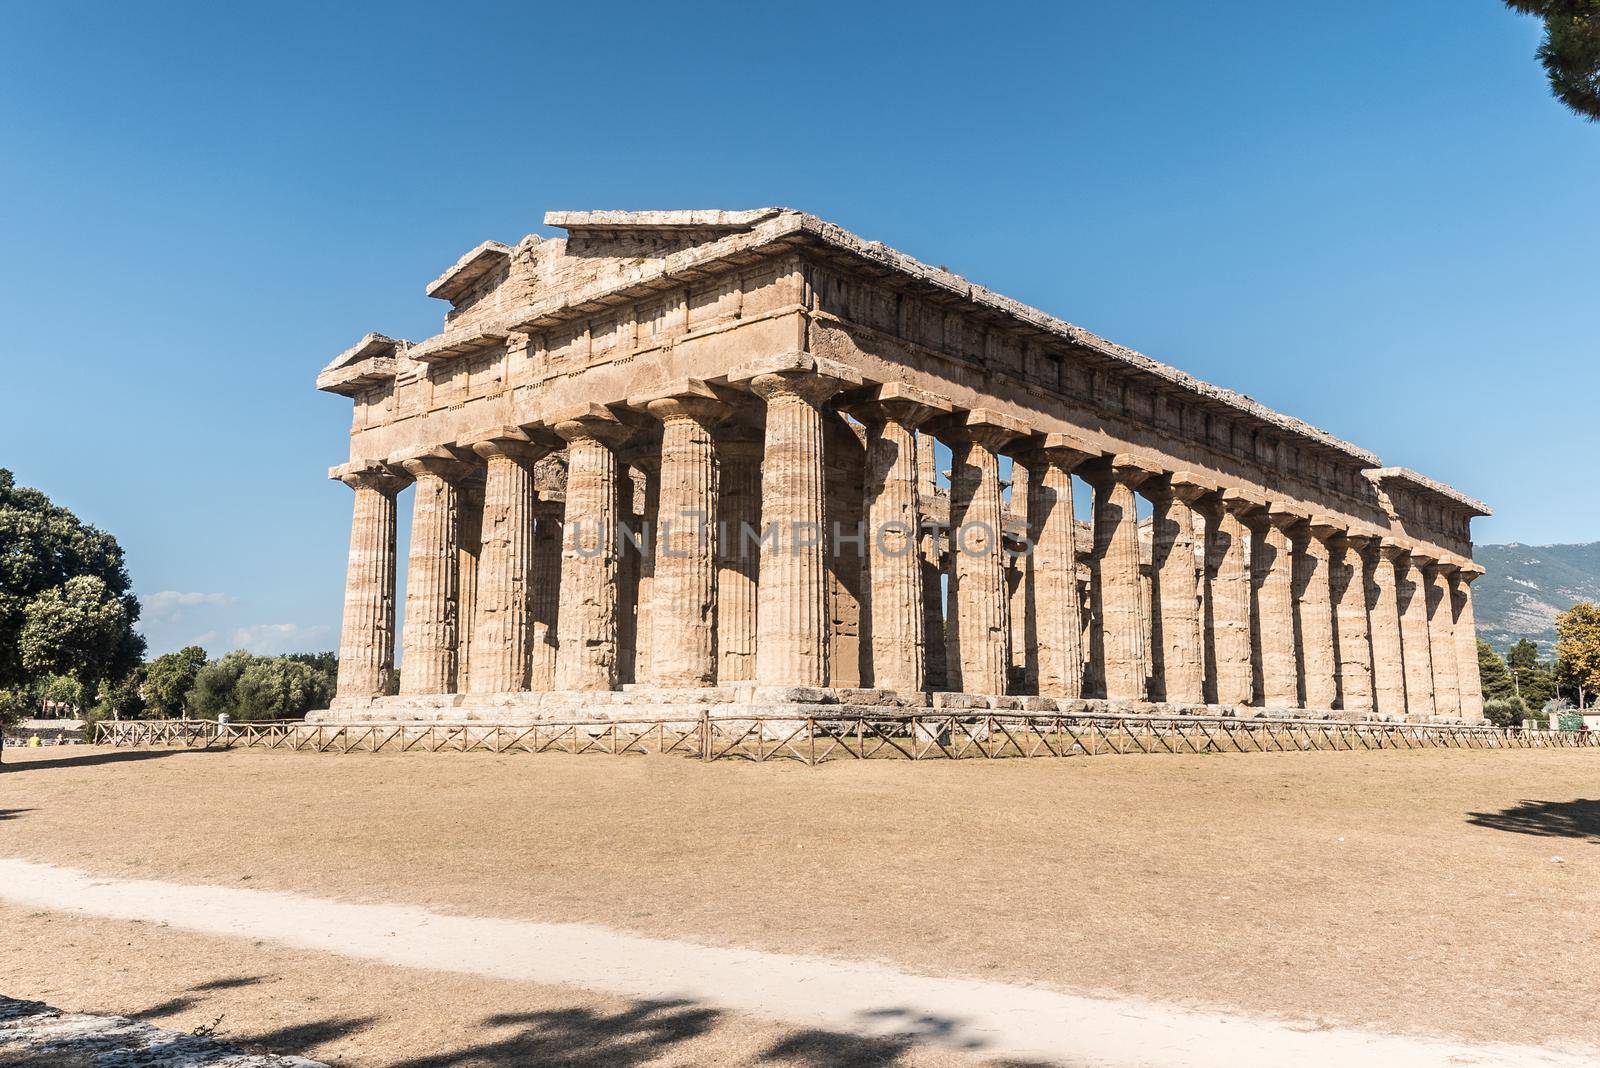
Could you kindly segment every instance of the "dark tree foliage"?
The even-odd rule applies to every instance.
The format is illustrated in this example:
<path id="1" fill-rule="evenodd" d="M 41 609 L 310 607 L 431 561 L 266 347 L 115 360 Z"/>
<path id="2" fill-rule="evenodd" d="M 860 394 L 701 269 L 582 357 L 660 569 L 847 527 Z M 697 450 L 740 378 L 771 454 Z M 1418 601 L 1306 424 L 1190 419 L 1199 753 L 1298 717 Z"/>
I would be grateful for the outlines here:
<path id="1" fill-rule="evenodd" d="M 1589 121 L 1600 121 L 1600 0 L 1505 0 L 1507 6 L 1514 10 L 1543 18 L 1546 35 L 1536 55 L 1547 73 L 1553 95 L 1572 110 Z"/>
<path id="2" fill-rule="evenodd" d="M 1479 671 L 1483 698 L 1487 702 L 1508 700 L 1516 694 L 1516 687 L 1505 661 L 1488 642 L 1480 638 L 1477 642 Z"/>
<path id="3" fill-rule="evenodd" d="M 188 714 L 213 719 L 224 712 L 240 721 L 302 718 L 311 709 L 326 707 L 336 691 L 337 657 L 333 654 L 298 654 L 277 657 L 259 656 L 237 650 L 200 668 L 186 702 Z"/>
<path id="4" fill-rule="evenodd" d="M 188 646 L 177 652 L 158 657 L 147 665 L 143 694 L 153 718 L 178 718 L 183 716 L 188 696 L 194 685 L 199 672 L 207 662 L 206 650 L 197 646 Z"/>
<path id="5" fill-rule="evenodd" d="M 133 630 L 140 608 L 131 591 L 121 548 L 112 536 L 82 522 L 70 511 L 54 504 L 39 490 L 16 486 L 12 472 L 0 468 L 0 688 L 21 688 L 53 673 L 73 676 L 90 691 L 101 682 L 122 678 L 141 662 L 144 642 Z"/>

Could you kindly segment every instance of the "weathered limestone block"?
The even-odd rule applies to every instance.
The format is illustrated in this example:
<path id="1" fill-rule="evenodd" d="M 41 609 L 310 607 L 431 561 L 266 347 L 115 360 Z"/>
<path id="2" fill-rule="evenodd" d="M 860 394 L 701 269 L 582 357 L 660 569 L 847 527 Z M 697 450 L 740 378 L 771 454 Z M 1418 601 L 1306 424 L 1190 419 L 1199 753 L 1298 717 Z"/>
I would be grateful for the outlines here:
<path id="1" fill-rule="evenodd" d="M 1206 491 L 1206 487 L 1184 474 L 1147 481 L 1143 488 L 1152 505 L 1152 675 L 1155 691 L 1152 698 L 1176 704 L 1199 704 L 1204 702 L 1205 666 L 1197 585 L 1195 528 L 1198 520 L 1192 506 Z"/>
<path id="2" fill-rule="evenodd" d="M 1423 571 L 1426 593 L 1426 604 L 1433 676 L 1435 715 L 1459 719 L 1461 713 L 1461 700 L 1457 677 L 1457 646 L 1454 631 L 1454 609 L 1450 577 L 1455 567 L 1442 562 L 1426 566 Z"/>
<path id="3" fill-rule="evenodd" d="M 723 426 L 715 434 L 720 467 L 717 610 L 718 682 L 748 681 L 754 678 L 757 635 L 758 548 L 755 539 L 761 527 L 761 441 L 759 433 L 742 426 Z"/>
<path id="4" fill-rule="evenodd" d="M 1255 622 L 1258 703 L 1270 708 L 1293 708 L 1299 706 L 1299 675 L 1292 591 L 1293 555 L 1288 530 L 1302 518 L 1274 502 L 1259 519 L 1253 530 L 1253 581 L 1255 593 Z"/>
<path id="5" fill-rule="evenodd" d="M 1338 700 L 1338 670 L 1331 585 L 1331 551 L 1328 541 L 1339 533 L 1339 528 L 1328 516 L 1314 516 L 1306 529 L 1295 540 L 1296 564 L 1296 614 L 1300 644 L 1300 658 L 1304 707 L 1322 710 L 1334 708 Z"/>
<path id="6" fill-rule="evenodd" d="M 1002 535 L 1004 518 L 998 469 L 998 450 L 1027 430 L 1024 424 L 980 408 L 941 426 L 952 448 L 950 523 L 951 539 L 947 591 L 947 683 L 952 690 L 975 694 L 1004 694 L 1007 688 L 1009 663 L 1009 602 Z"/>
<path id="7" fill-rule="evenodd" d="M 535 497 L 533 465 L 555 447 L 551 442 L 534 443 L 526 432 L 517 427 L 499 427 L 470 435 L 461 442 L 487 461 L 474 619 L 467 692 L 481 694 L 527 690 L 531 684 L 535 635 L 530 612 L 534 558 Z"/>
<path id="8" fill-rule="evenodd" d="M 1481 679 L 1478 666 L 1477 636 L 1471 589 L 1470 584 L 1485 571 L 1480 565 L 1469 562 L 1458 567 L 1451 577 L 1451 589 L 1454 612 L 1454 635 L 1456 643 L 1457 676 L 1462 718 L 1470 722 L 1481 722 L 1484 718 Z"/>
<path id="9" fill-rule="evenodd" d="M 558 620 L 563 543 L 563 504 L 558 501 L 535 500 L 532 506 L 535 516 L 529 603 L 529 689 L 540 692 L 554 688 L 558 646 Z"/>
<path id="10" fill-rule="evenodd" d="M 692 388 L 648 402 L 647 409 L 663 423 L 658 514 L 650 618 L 652 683 L 661 686 L 690 687 L 711 685 L 717 678 L 716 618 L 718 566 L 717 562 L 718 466 L 711 427 L 727 413 L 727 407 L 701 383 Z"/>
<path id="11" fill-rule="evenodd" d="M 1424 568 L 1434 561 L 1414 550 L 1399 558 L 1396 564 L 1396 594 L 1399 612 L 1406 692 L 1406 714 L 1408 719 L 1422 721 L 1430 719 L 1436 714 L 1431 644 L 1428 625 L 1427 590 Z"/>
<path id="12" fill-rule="evenodd" d="M 1098 626 L 1092 632 L 1091 665 L 1100 690 L 1108 700 L 1141 701 L 1147 698 L 1148 657 L 1143 609 L 1135 490 L 1151 473 L 1119 456 L 1106 463 L 1087 465 L 1082 469 L 1094 490 L 1094 539 L 1091 559 L 1093 614 Z"/>
<path id="13" fill-rule="evenodd" d="M 1330 594 L 1334 601 L 1339 672 L 1339 707 L 1345 711 L 1365 716 L 1373 713 L 1372 648 L 1369 624 L 1367 597 L 1371 582 L 1368 572 L 1368 559 L 1361 550 L 1368 540 L 1336 533 L 1330 540 Z"/>
<path id="14" fill-rule="evenodd" d="M 863 685 L 900 692 L 916 692 L 926 689 L 925 609 L 920 538 L 919 479 L 916 430 L 926 420 L 951 409 L 949 404 L 930 394 L 897 384 L 878 387 L 871 401 L 855 408 L 866 429 L 866 479 L 864 499 L 868 542 L 865 616 L 869 620 L 870 652 L 863 662 Z"/>
<path id="15" fill-rule="evenodd" d="M 433 452 L 402 458 L 400 464 L 414 481 L 413 515 L 409 556 L 400 685 L 400 694 L 442 694 L 455 692 L 459 611 L 458 482 L 467 471 L 465 465 L 441 453 Z"/>
<path id="16" fill-rule="evenodd" d="M 1406 712 L 1406 668 L 1401 636 L 1397 589 L 1398 573 L 1405 550 L 1391 539 L 1383 538 L 1377 541 L 1368 563 L 1372 581 L 1370 623 L 1373 664 L 1374 701 L 1378 715 L 1386 717 L 1403 717 Z"/>
<path id="17" fill-rule="evenodd" d="M 1077 574 L 1078 548 L 1071 472 L 1093 456 L 1083 445 L 1058 434 L 1046 436 L 1038 451 L 1026 458 L 1032 468 L 1029 479 L 1028 523 L 1033 546 L 1032 565 L 1024 576 L 1029 585 L 1027 603 L 1031 618 L 1030 635 L 1036 646 L 1037 686 L 1040 696 L 1075 699 L 1083 696 L 1084 660 L 1082 615 Z"/>
<path id="18" fill-rule="evenodd" d="M 406 482 L 384 468 L 375 466 L 357 469 L 335 468 L 336 476 L 355 491 L 342 624 L 337 694 L 341 699 L 381 696 L 395 693 L 398 683 L 394 667 L 396 608 L 396 496 Z"/>
<path id="19" fill-rule="evenodd" d="M 1253 660 L 1251 572 L 1251 532 L 1244 519 L 1255 511 L 1259 503 L 1236 490 L 1224 491 L 1208 510 L 1208 583 L 1207 600 L 1211 688 L 1207 696 L 1215 703 L 1227 705 L 1248 705 L 1253 700 Z"/>
<path id="20" fill-rule="evenodd" d="M 823 686 L 828 684 L 830 647 L 830 595 L 824 551 L 825 492 L 823 403 L 846 385 L 859 385 L 860 377 L 847 369 L 809 358 L 769 361 L 736 370 L 732 378 L 746 382 L 767 403 L 762 475 L 763 495 L 763 531 L 773 534 L 761 542 L 757 599 L 757 652 L 756 681 L 764 685 Z"/>
<path id="21" fill-rule="evenodd" d="M 555 683 L 556 690 L 610 690 L 618 684 L 618 461 L 615 451 L 633 432 L 608 410 L 593 404 L 553 418 L 555 432 L 569 445 L 559 610 L 560 634 Z"/>

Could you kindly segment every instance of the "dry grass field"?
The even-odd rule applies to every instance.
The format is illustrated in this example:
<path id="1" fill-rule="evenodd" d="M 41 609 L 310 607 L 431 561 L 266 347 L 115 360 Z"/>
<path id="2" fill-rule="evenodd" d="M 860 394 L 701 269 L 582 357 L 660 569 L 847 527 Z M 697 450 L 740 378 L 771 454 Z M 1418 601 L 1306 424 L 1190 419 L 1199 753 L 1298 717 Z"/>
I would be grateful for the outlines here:
<path id="1" fill-rule="evenodd" d="M 1600 943 L 1600 754 L 1590 751 L 1312 753 L 909 764 L 707 765 L 671 757 L 451 754 L 338 755 L 70 748 L 7 752 L 0 778 L 0 854 L 116 876 L 277 889 L 362 902 L 403 902 L 463 914 L 589 923 L 686 941 L 891 962 L 914 971 L 1041 984 L 1076 992 L 1121 994 L 1306 1021 L 1465 1039 L 1600 1044 L 1600 1018 L 1580 1008 Z M 938 1059 L 895 1046 L 792 1033 L 697 1006 L 655 1007 L 566 990 L 417 973 L 264 945 L 8 907 L 1 909 L 0 990 L 77 1011 L 139 1013 L 182 1030 L 224 1018 L 219 1034 L 348 1064 L 924 1063 Z"/>

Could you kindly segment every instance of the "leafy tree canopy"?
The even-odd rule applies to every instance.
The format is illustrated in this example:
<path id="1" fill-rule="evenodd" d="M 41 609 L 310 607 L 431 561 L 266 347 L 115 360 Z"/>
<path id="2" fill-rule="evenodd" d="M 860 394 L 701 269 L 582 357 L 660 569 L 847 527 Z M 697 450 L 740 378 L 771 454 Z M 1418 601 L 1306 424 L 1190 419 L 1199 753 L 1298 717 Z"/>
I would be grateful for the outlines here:
<path id="1" fill-rule="evenodd" d="M 212 719 L 225 712 L 240 720 L 290 719 L 303 716 L 312 709 L 326 707 L 334 695 L 337 658 L 331 654 L 301 654 L 277 657 L 256 656 L 244 651 L 236 651 L 208 664 L 198 672 L 187 708 L 192 715 Z"/>
<path id="2" fill-rule="evenodd" d="M 139 663 L 145 645 L 132 628 L 139 615 L 139 604 L 131 593 L 122 551 L 114 537 L 80 521 L 73 513 L 54 504 L 39 490 L 16 486 L 12 472 L 0 468 L 0 602 L 0 687 L 22 688 L 49 674 L 71 675 L 87 687 L 125 674 Z"/>
<path id="3" fill-rule="evenodd" d="M 1483 697 L 1486 702 L 1505 701 L 1515 696 L 1516 688 L 1505 661 L 1495 649 L 1486 641 L 1480 638 L 1477 642 L 1478 652 L 1478 664 Z"/>
<path id="4" fill-rule="evenodd" d="M 197 646 L 188 646 L 177 652 L 158 657 L 147 666 L 143 695 L 152 714 L 163 718 L 180 718 L 185 712 L 187 699 L 196 682 L 197 677 L 207 660 L 206 650 Z"/>
<path id="5" fill-rule="evenodd" d="M 1580 602 L 1558 616 L 1556 622 L 1558 637 L 1556 652 L 1563 679 L 1579 689 L 1580 705 L 1588 703 L 1583 699 L 1600 688 L 1600 608 L 1590 602 Z"/>
<path id="6" fill-rule="evenodd" d="M 1507 6 L 1514 10 L 1542 18 L 1546 33 L 1536 55 L 1546 72 L 1553 95 L 1570 109 L 1589 121 L 1600 121 L 1600 0 L 1505 0 Z"/>

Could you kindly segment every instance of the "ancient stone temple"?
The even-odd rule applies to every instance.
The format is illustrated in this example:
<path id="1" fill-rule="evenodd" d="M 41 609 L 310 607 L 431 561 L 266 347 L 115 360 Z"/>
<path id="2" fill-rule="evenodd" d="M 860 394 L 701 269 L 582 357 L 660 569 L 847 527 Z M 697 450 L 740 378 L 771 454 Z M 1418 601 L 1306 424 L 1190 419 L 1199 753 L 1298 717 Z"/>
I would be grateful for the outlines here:
<path id="1" fill-rule="evenodd" d="M 568 236 L 475 247 L 426 289 L 449 306 L 442 333 L 415 343 L 369 333 L 320 372 L 317 387 L 354 400 L 350 460 L 330 472 L 355 492 L 337 699 L 321 720 L 564 718 L 646 714 L 640 704 L 681 711 L 824 704 L 1040 710 L 1228 706 L 1355 718 L 1481 720 L 1473 611 L 1470 518 L 1489 514 L 1484 504 L 1320 430 L 799 211 L 552 212 L 544 222 Z M 411 513 L 402 569 L 396 540 L 399 508 Z"/>

